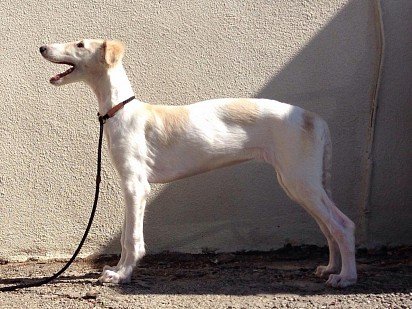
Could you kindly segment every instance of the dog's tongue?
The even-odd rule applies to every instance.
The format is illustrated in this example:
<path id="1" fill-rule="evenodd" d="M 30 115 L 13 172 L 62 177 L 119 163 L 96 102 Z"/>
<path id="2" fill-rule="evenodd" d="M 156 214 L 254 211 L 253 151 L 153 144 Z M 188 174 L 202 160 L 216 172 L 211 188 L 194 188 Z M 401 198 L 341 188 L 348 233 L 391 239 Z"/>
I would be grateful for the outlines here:
<path id="1" fill-rule="evenodd" d="M 50 77 L 50 82 L 53 83 L 57 81 L 64 76 L 67 75 L 73 71 L 75 69 L 72 67 L 70 68 L 64 72 L 62 73 L 60 73 L 56 75 L 51 78 Z"/>

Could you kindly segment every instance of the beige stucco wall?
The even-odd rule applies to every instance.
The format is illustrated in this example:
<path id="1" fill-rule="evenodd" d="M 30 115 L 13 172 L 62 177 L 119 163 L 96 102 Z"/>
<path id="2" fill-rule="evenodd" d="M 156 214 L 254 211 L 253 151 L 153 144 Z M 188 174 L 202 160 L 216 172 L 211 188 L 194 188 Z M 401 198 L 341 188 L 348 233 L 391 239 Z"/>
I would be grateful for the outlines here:
<path id="1" fill-rule="evenodd" d="M 0 2 L 1 63 L 0 84 L 0 259 L 67 256 L 72 253 L 84 230 L 92 204 L 98 127 L 96 119 L 97 102 L 86 85 L 75 84 L 55 89 L 48 82 L 49 77 L 62 69 L 41 59 L 37 48 L 44 43 L 72 40 L 85 37 L 116 38 L 126 42 L 127 50 L 124 62 L 137 95 L 141 100 L 153 103 L 184 104 L 214 97 L 264 97 L 289 102 L 317 112 L 329 122 L 333 136 L 334 156 L 334 197 L 339 206 L 357 222 L 359 245 L 411 243 L 411 238 L 399 235 L 411 234 L 409 205 L 411 200 L 408 172 L 410 160 L 404 153 L 412 148 L 409 140 L 403 138 L 402 161 L 385 159 L 392 154 L 384 149 L 389 137 L 395 152 L 398 146 L 390 133 L 390 121 L 397 121 L 396 113 L 388 121 L 383 112 L 378 113 L 377 129 L 383 116 L 387 125 L 376 131 L 377 172 L 373 174 L 372 185 L 388 191 L 382 196 L 373 191 L 368 215 L 363 214 L 363 176 L 371 103 L 379 60 L 379 31 L 375 1 L 266 1 L 262 0 L 234 1 L 67 1 L 61 0 L 41 2 L 28 0 L 18 2 L 8 0 Z M 145 223 L 146 242 L 149 253 L 165 250 L 195 252 L 206 250 L 268 250 L 286 244 L 325 244 L 324 240 L 312 219 L 283 193 L 277 184 L 273 169 L 263 164 L 251 163 L 223 169 L 162 186 L 155 186 L 148 205 Z M 116 174 L 105 156 L 101 198 L 95 222 L 81 255 L 117 252 L 123 207 Z M 385 54 L 382 106 L 391 113 L 394 105 L 405 120 L 396 128 L 400 135 L 410 132 L 410 73 L 406 72 L 407 63 L 399 63 L 389 49 Z M 392 5 L 408 19 L 412 4 L 407 1 L 388 2 L 383 5 L 384 20 L 392 30 L 387 34 L 395 43 L 392 52 L 404 51 L 403 58 L 410 64 L 412 49 L 403 46 L 401 37 L 411 33 L 410 21 L 398 22 Z M 394 197 L 386 186 L 393 164 L 402 175 Z M 401 69 L 405 77 L 397 85 L 402 90 L 392 102 L 390 80 Z M 381 218 L 390 213 L 392 227 L 401 221 L 398 231 L 379 232 L 386 224 Z M 397 207 L 397 214 L 384 205 Z M 378 212 L 373 211 L 376 199 Z"/>

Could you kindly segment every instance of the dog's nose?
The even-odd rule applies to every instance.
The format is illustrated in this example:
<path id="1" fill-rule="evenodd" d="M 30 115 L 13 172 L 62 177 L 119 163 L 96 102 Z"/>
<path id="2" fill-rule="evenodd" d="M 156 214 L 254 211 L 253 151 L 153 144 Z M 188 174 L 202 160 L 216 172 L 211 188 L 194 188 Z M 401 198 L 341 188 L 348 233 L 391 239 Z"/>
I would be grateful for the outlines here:
<path id="1" fill-rule="evenodd" d="M 45 46 L 41 46 L 39 49 L 40 53 L 44 54 L 43 53 L 47 50 L 47 47 Z"/>

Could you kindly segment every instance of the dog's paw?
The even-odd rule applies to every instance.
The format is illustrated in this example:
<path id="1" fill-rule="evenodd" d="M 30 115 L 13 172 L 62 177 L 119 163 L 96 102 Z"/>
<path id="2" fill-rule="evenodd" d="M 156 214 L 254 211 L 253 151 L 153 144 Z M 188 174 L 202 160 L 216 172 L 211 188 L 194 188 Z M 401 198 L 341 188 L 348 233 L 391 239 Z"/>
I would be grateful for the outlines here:
<path id="1" fill-rule="evenodd" d="M 329 278 L 326 283 L 328 285 L 335 288 L 343 288 L 347 287 L 356 283 L 357 279 L 356 273 L 354 276 L 353 276 L 337 274 L 331 274 L 329 277 Z"/>
<path id="2" fill-rule="evenodd" d="M 316 269 L 315 274 L 317 277 L 324 278 L 329 278 L 327 277 L 331 274 L 335 274 L 339 272 L 339 269 L 336 267 L 330 267 L 329 265 L 327 266 L 318 266 Z"/>
<path id="3" fill-rule="evenodd" d="M 115 271 L 107 269 L 102 271 L 102 275 L 98 278 L 99 282 L 104 283 L 127 284 L 126 283 L 131 283 L 131 271 L 127 272 L 123 269 L 116 271 Z"/>

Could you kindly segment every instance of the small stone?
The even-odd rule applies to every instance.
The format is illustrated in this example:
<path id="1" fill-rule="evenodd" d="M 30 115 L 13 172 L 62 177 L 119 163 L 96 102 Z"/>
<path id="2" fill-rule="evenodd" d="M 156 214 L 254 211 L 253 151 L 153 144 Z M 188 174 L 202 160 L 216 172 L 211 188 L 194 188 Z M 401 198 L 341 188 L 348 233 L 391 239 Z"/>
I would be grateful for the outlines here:
<path id="1" fill-rule="evenodd" d="M 95 289 L 90 289 L 83 298 L 86 299 L 96 299 L 98 294 L 100 293 Z"/>

